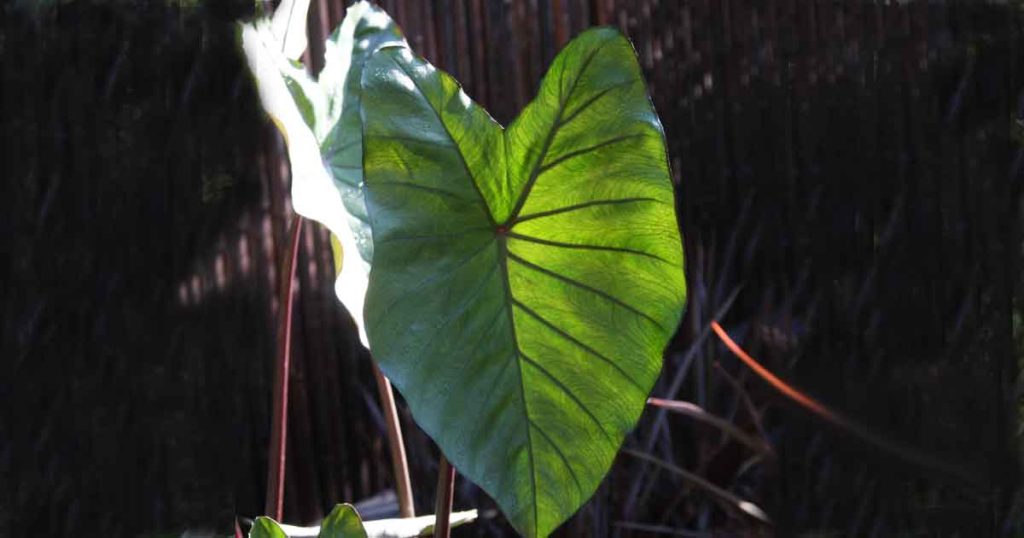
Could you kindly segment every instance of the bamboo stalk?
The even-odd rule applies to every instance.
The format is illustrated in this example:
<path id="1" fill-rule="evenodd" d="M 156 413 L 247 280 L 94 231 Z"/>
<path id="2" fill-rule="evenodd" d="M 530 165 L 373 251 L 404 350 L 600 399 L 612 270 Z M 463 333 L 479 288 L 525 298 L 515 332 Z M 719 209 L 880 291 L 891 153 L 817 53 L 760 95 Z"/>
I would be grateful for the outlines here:
<path id="1" fill-rule="evenodd" d="M 274 381 L 273 408 L 268 464 L 267 494 L 265 512 L 279 521 L 283 518 L 284 481 L 287 452 L 287 434 L 288 394 L 291 342 L 292 317 L 294 304 L 294 282 L 303 218 L 296 214 L 292 227 L 289 256 L 284 261 L 281 304 L 282 308 L 279 329 L 279 351 L 275 367 Z"/>

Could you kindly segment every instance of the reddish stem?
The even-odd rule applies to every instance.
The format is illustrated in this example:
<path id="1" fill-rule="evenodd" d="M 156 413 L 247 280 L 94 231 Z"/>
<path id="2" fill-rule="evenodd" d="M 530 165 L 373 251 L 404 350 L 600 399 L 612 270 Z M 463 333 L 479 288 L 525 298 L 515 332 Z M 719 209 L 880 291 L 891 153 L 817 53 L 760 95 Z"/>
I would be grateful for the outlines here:
<path id="1" fill-rule="evenodd" d="M 443 454 L 442 454 L 439 461 L 438 480 L 435 511 L 436 516 L 436 520 L 434 528 L 434 534 L 435 538 L 449 538 L 450 534 L 450 516 L 453 504 L 455 471 Z"/>
<path id="2" fill-rule="evenodd" d="M 947 462 L 929 454 L 922 452 L 911 446 L 890 440 L 869 430 L 863 426 L 834 412 L 823 404 L 783 381 L 759 363 L 736 343 L 716 321 L 711 321 L 711 327 L 728 349 L 760 377 L 780 393 L 826 421 L 857 436 L 876 447 L 889 452 L 911 463 L 943 472 L 952 477 L 974 484 L 980 483 L 968 469 Z"/>
<path id="3" fill-rule="evenodd" d="M 399 504 L 399 515 L 403 518 L 415 517 L 415 512 L 408 463 L 404 447 L 403 435 L 392 388 L 390 382 L 373 362 L 373 370 L 377 384 L 388 435 L 397 496 Z"/>
<path id="4" fill-rule="evenodd" d="M 267 490 L 265 513 L 279 522 L 283 519 L 283 505 L 287 448 L 288 395 L 290 364 L 292 322 L 294 301 L 294 285 L 303 217 L 296 215 L 292 225 L 289 256 L 284 261 L 281 302 L 282 314 L 279 320 L 279 351 L 274 371 L 273 413 L 271 429 L 271 442 L 269 450 Z"/>

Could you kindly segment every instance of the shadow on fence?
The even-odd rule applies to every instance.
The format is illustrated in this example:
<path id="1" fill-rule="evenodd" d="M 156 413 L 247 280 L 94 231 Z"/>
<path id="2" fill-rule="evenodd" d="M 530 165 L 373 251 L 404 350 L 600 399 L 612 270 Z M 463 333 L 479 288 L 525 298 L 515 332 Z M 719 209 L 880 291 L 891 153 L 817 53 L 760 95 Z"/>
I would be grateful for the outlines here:
<path id="1" fill-rule="evenodd" d="M 773 531 L 721 510 L 693 486 L 624 455 L 594 499 L 560 532 L 567 536 L 630 535 L 670 528 L 752 535 L 817 531 L 849 536 L 906 533 L 988 535 L 1006 531 L 1018 478 L 1016 385 L 1023 340 L 1011 321 L 1020 317 L 1020 185 L 1024 126 L 1020 11 L 1013 4 L 659 0 L 383 1 L 418 52 L 462 81 L 468 93 L 505 124 L 523 108 L 556 51 L 577 32 L 596 24 L 617 24 L 632 38 L 645 68 L 652 96 L 666 129 L 687 253 L 690 305 L 654 395 L 694 401 L 775 445 L 775 459 L 753 459 L 741 446 L 677 416 L 661 429 L 650 412 L 627 443 L 694 472 L 763 506 L 776 522 Z M 284 145 L 262 114 L 235 44 L 231 21 L 245 11 L 214 0 L 193 8 L 76 1 L 34 15 L 0 6 L 0 67 L 4 156 L 0 227 L 3 378 L 0 382 L 0 482 L 13 486 L 0 488 L 0 534 L 128 536 L 187 528 L 227 529 L 235 513 L 254 516 L 262 509 L 279 263 L 291 217 Z M 300 254 L 286 511 L 288 521 L 312 522 L 335 502 L 367 497 L 389 487 L 385 440 L 365 355 L 331 289 L 332 266 L 324 230 L 309 227 Z M 880 433 L 970 468 L 979 484 L 958 484 L 893 459 L 781 401 L 704 333 L 716 315 L 769 368 Z M 431 507 L 436 449 L 404 416 L 420 508 Z M 341 1 L 313 0 L 309 62 L 318 67 L 323 36 L 344 16 Z M 474 486 L 460 481 L 456 506 L 494 506 Z M 464 535 L 508 533 L 501 521 L 483 521 Z"/>

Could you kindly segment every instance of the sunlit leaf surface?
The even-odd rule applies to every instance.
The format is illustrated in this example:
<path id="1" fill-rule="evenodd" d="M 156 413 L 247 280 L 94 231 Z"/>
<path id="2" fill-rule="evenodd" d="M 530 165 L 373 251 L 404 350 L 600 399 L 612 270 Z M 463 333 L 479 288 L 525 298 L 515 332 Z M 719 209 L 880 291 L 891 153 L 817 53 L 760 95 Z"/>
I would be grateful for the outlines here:
<path id="1" fill-rule="evenodd" d="M 356 509 L 351 504 L 338 504 L 324 520 L 321 525 L 319 533 L 319 538 L 367 538 L 367 534 L 362 521 Z"/>
<path id="2" fill-rule="evenodd" d="M 262 516 L 256 518 L 250 531 L 249 538 L 288 538 L 283 529 L 272 518 Z"/>
<path id="3" fill-rule="evenodd" d="M 372 243 L 363 199 L 361 163 L 362 147 L 359 117 L 359 82 L 365 58 L 382 46 L 400 46 L 405 44 L 400 31 L 384 11 L 365 1 L 357 2 L 348 7 L 345 19 L 325 43 L 325 67 L 315 81 L 305 67 L 294 62 L 305 48 L 304 25 L 309 0 L 286 0 L 271 19 L 262 19 L 240 26 L 241 43 L 251 71 L 256 79 L 262 104 L 286 139 L 291 169 L 293 207 L 297 213 L 326 225 L 333 235 L 332 242 L 338 274 L 335 291 L 356 322 L 362 339 L 366 343 L 363 319 L 363 306 L 372 251 Z M 351 254 L 346 263 L 340 263 L 345 252 Z M 296 32 L 303 33 L 301 39 L 294 36 Z"/>
<path id="4" fill-rule="evenodd" d="M 367 298 L 367 332 L 378 362 L 405 396 L 418 423 L 437 441 L 454 466 L 493 496 L 514 526 L 526 536 L 548 535 L 591 496 L 607 472 L 626 433 L 635 425 L 661 366 L 661 352 L 678 324 L 685 298 L 682 252 L 661 125 L 652 107 L 632 45 L 614 29 L 597 29 L 584 32 L 556 57 L 535 99 L 506 130 L 464 94 L 456 82 L 404 48 L 383 48 L 367 62 L 363 77 L 364 168 L 374 240 L 374 261 Z"/>

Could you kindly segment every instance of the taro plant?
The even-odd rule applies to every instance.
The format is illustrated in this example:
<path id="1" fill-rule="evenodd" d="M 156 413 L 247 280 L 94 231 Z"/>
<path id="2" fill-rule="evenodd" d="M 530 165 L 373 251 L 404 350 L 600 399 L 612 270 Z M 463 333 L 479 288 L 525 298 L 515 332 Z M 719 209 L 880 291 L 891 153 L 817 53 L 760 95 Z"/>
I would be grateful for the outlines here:
<path id="1" fill-rule="evenodd" d="M 338 238 L 341 262 L 337 290 L 379 366 L 405 396 L 416 422 L 434 439 L 452 465 L 493 497 L 511 524 L 524 536 L 546 536 L 579 509 L 602 481 L 628 432 L 634 427 L 661 368 L 662 351 L 679 322 L 685 299 L 682 253 L 662 127 L 653 108 L 631 43 L 615 29 L 599 28 L 581 33 L 554 59 L 536 97 L 508 127 L 502 127 L 464 93 L 456 81 L 413 53 L 381 9 L 357 2 L 328 43 L 327 65 L 316 82 L 293 60 L 302 50 L 274 33 L 273 20 L 244 26 L 241 36 L 265 106 L 286 136 L 292 168 L 295 211 L 326 224 Z M 254 533 L 281 529 L 261 518 Z"/>

